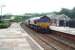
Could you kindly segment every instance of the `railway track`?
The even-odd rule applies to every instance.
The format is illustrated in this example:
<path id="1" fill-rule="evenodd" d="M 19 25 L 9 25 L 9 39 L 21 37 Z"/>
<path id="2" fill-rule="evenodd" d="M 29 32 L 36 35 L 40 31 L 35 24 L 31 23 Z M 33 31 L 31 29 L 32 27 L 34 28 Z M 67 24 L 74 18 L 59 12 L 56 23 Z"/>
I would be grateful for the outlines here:
<path id="1" fill-rule="evenodd" d="M 72 40 L 67 39 L 60 35 L 61 36 L 58 36 L 58 32 L 57 34 L 51 34 L 47 36 L 54 38 L 55 40 L 56 38 L 56 40 L 61 42 L 71 47 L 75 48 L 75 41 L 70 41 Z M 75 49 L 74 48 L 74 50 L 75 50 Z"/>
<path id="2" fill-rule="evenodd" d="M 61 39 L 57 39 L 59 38 L 55 35 L 52 35 L 57 32 L 53 31 L 51 31 L 53 32 L 49 34 L 45 34 L 37 33 L 34 31 L 30 29 L 23 24 L 21 24 L 21 26 L 24 30 L 28 32 L 28 33 L 34 40 L 40 44 L 40 47 L 41 45 L 44 49 L 45 50 L 75 50 L 75 48 L 69 45 L 65 44 L 64 43 L 59 40 Z"/>

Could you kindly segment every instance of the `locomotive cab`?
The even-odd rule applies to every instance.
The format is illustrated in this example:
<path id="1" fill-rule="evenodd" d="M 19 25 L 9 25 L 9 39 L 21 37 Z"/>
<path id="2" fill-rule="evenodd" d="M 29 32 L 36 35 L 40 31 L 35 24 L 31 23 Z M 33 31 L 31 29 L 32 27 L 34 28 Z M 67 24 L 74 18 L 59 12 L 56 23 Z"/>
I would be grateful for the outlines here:
<path id="1" fill-rule="evenodd" d="M 43 29 L 48 29 L 49 28 L 50 18 L 46 16 L 44 16 L 40 18 L 39 21 L 40 27 L 45 28 Z"/>

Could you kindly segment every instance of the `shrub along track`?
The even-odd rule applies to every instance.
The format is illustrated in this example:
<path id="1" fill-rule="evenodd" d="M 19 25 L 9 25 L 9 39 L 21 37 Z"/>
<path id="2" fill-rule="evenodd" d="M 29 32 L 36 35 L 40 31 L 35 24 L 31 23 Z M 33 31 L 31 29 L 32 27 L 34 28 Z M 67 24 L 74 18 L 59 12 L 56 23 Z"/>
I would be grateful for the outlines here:
<path id="1" fill-rule="evenodd" d="M 60 38 L 59 38 L 55 35 L 54 34 L 59 32 L 53 31 L 49 33 L 51 34 L 44 34 L 38 33 L 25 26 L 25 24 L 21 23 L 21 27 L 34 39 L 38 44 L 41 44 L 39 45 L 45 49 L 43 50 L 75 50 L 75 47 L 74 49 L 75 46 L 72 46 L 69 45 L 61 41 Z"/>

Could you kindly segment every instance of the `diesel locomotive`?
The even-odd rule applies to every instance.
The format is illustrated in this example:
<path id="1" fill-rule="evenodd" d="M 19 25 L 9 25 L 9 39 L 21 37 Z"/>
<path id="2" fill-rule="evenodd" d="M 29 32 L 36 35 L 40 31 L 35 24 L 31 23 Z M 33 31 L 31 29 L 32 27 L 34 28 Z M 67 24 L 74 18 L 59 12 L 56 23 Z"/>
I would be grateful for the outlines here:
<path id="1" fill-rule="evenodd" d="M 49 26 L 51 23 L 51 19 L 47 16 L 42 16 L 44 17 L 39 17 L 31 18 L 27 20 L 25 21 L 27 22 L 25 22 L 27 26 L 36 31 L 43 32 L 45 33 L 46 32 L 50 31 Z"/>

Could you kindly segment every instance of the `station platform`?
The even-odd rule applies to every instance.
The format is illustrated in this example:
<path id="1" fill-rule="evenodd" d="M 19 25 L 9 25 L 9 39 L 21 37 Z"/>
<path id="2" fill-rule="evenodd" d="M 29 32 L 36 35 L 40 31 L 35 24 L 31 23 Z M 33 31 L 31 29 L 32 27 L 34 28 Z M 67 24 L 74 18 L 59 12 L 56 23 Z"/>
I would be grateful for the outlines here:
<path id="1" fill-rule="evenodd" d="M 44 50 L 31 38 L 28 34 L 28 33 L 21 28 L 19 23 L 12 23 L 12 25 L 8 28 L 4 29 L 0 29 L 0 50 Z"/>
<path id="2" fill-rule="evenodd" d="M 75 28 L 65 27 L 61 27 L 53 26 L 48 27 L 52 30 L 53 30 L 65 33 L 73 35 L 75 35 Z"/>

